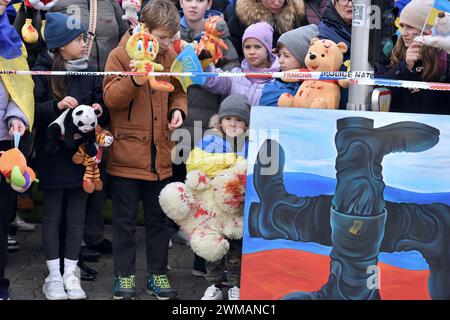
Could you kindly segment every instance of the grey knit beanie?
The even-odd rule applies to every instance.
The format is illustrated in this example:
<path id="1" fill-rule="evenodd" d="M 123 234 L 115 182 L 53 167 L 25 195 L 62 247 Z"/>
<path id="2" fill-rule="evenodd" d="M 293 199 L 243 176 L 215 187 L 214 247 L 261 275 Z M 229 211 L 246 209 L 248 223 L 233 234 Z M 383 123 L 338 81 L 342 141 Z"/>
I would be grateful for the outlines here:
<path id="1" fill-rule="evenodd" d="M 247 97 L 244 95 L 240 95 L 234 94 L 236 95 L 231 95 L 224 99 L 221 104 L 219 111 L 219 122 L 225 117 L 230 116 L 234 116 L 241 119 L 246 122 L 247 125 L 249 125 L 250 117 L 250 104 Z"/>
<path id="2" fill-rule="evenodd" d="M 311 38 L 318 37 L 319 33 L 318 27 L 314 24 L 311 24 L 283 33 L 278 40 L 278 44 L 281 44 L 287 48 L 303 67 L 305 64 L 305 58 L 309 48 L 311 44 Z"/>

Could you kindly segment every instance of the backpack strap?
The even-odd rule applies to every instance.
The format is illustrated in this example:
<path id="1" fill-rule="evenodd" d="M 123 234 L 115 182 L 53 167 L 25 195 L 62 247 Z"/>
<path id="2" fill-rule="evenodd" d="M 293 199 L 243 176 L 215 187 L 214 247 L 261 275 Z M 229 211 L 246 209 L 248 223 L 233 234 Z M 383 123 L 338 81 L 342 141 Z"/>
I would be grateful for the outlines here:
<path id="1" fill-rule="evenodd" d="M 89 20 L 89 29 L 87 33 L 87 38 L 86 42 L 87 48 L 87 55 L 89 58 L 92 47 L 95 36 L 96 29 L 97 15 L 97 1 L 95 0 L 89 0 L 90 4 L 90 8 L 89 13 L 90 11 Z"/>

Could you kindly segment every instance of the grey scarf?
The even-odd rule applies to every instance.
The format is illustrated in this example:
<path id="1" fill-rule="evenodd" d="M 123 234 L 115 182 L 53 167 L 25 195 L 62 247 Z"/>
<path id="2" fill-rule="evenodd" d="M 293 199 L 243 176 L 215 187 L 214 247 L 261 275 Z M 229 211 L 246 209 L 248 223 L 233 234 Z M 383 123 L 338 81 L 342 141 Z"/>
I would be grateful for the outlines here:
<path id="1" fill-rule="evenodd" d="M 88 57 L 82 57 L 82 58 L 75 60 L 70 60 L 65 63 L 65 67 L 66 71 L 82 71 L 87 69 L 88 67 Z M 51 59 L 54 59 L 54 55 L 52 52 L 48 51 L 48 53 Z"/>

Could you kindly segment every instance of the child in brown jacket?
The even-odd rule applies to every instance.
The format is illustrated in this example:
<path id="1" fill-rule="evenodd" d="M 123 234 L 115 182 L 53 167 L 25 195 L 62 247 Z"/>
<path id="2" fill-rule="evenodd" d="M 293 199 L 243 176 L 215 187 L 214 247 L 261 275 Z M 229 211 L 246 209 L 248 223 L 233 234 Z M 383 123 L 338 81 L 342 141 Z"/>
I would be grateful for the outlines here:
<path id="1" fill-rule="evenodd" d="M 147 268 L 148 273 L 147 284 L 147 292 L 163 300 L 176 298 L 176 292 L 171 286 L 167 277 L 168 245 L 171 232 L 168 219 L 160 207 L 158 197 L 162 188 L 171 181 L 172 173 L 171 150 L 173 146 L 171 139 L 171 131 L 181 126 L 187 113 L 187 101 L 186 96 L 179 82 L 174 78 L 162 77 L 157 80 L 170 81 L 176 89 L 172 92 L 156 91 L 150 88 L 148 78 L 141 76 L 111 76 L 104 79 L 104 100 L 110 110 L 111 128 L 115 140 L 109 151 L 107 166 L 107 172 L 111 177 L 111 192 L 113 207 L 113 251 L 115 275 L 113 299 L 133 299 L 135 295 L 135 268 L 136 246 L 135 234 L 136 224 L 136 213 L 139 200 L 143 201 L 146 234 Z M 160 49 L 155 61 L 164 66 L 164 72 L 168 72 L 176 54 L 172 48 L 173 38 L 179 28 L 179 13 L 171 1 L 155 0 L 148 3 L 141 13 L 141 21 L 152 35 L 157 39 Z M 106 63 L 105 71 L 134 71 L 130 66 L 130 59 L 124 46 L 131 35 L 125 34 L 118 47 L 111 52 Z"/>

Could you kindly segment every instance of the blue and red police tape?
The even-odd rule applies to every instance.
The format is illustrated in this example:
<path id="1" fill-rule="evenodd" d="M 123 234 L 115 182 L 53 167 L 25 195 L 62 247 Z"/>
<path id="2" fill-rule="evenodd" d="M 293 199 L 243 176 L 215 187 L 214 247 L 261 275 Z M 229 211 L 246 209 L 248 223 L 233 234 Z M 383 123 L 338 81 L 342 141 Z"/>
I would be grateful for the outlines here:
<path id="1" fill-rule="evenodd" d="M 322 80 L 326 81 L 347 80 L 352 84 L 361 85 L 391 87 L 399 87 L 413 89 L 435 90 L 446 91 L 450 91 L 450 83 L 426 82 L 375 78 L 373 71 L 354 71 L 346 72 L 342 71 L 324 72 L 310 72 L 306 71 L 290 72 L 235 72 L 222 72 L 218 73 L 214 72 L 151 72 L 147 73 L 137 72 L 112 71 L 108 72 L 92 72 L 70 71 L 29 71 L 7 70 L 0 70 L 0 74 L 21 75 L 54 75 L 101 76 L 156 76 L 154 77 L 165 76 L 191 77 L 195 76 L 210 77 L 238 77 L 261 78 L 291 78 L 301 80 Z"/>

